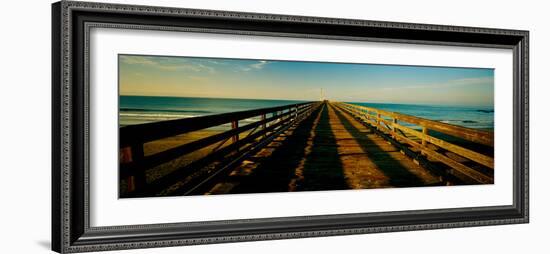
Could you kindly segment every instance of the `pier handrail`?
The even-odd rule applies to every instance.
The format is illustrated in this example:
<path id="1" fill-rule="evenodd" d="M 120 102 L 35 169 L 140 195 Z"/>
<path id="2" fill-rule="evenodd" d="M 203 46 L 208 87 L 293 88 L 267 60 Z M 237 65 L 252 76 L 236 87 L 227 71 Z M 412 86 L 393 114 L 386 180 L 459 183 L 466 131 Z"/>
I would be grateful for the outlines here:
<path id="1" fill-rule="evenodd" d="M 254 148 L 253 144 L 266 143 L 294 123 L 302 120 L 314 110 L 322 102 L 306 102 L 281 106 L 195 117 L 135 125 L 124 126 L 119 129 L 120 164 L 119 177 L 126 180 L 127 185 L 126 192 L 120 194 L 126 197 L 150 195 L 157 193 L 181 179 L 190 175 L 219 159 L 233 152 L 237 151 L 240 155 L 251 152 Z M 153 154 L 145 156 L 143 147 L 145 143 L 222 125 L 231 123 L 231 129 L 196 140 Z M 145 171 L 193 152 L 210 146 L 215 146 L 210 153 L 159 178 L 150 183 L 146 181 Z M 260 116 L 259 120 L 239 127 L 239 121 Z M 247 132 L 245 137 L 240 139 L 240 134 Z"/>
<path id="2" fill-rule="evenodd" d="M 217 126 L 228 123 L 278 111 L 286 110 L 290 108 L 302 106 L 310 104 L 310 102 L 302 103 L 281 106 L 241 111 L 210 115 L 196 117 L 162 121 L 121 127 L 119 133 L 119 146 L 122 147 L 138 143 L 144 143 L 168 137 Z"/>
<path id="3" fill-rule="evenodd" d="M 353 115 L 360 121 L 388 134 L 396 140 L 402 140 L 420 151 L 421 154 L 426 155 L 445 164 L 458 172 L 459 178 L 482 183 L 492 183 L 493 178 L 482 173 L 442 153 L 430 149 L 427 145 L 429 143 L 460 156 L 468 159 L 486 167 L 491 170 L 494 170 L 494 158 L 490 156 L 474 151 L 433 136 L 429 134 L 429 129 L 438 132 L 457 138 L 489 147 L 494 147 L 494 133 L 489 131 L 478 130 L 421 118 L 400 113 L 387 111 L 374 108 L 347 103 L 335 102 L 334 104 Z M 399 124 L 403 122 L 421 127 L 421 131 Z M 421 140 L 418 142 L 405 135 L 405 133 L 409 134 Z"/>

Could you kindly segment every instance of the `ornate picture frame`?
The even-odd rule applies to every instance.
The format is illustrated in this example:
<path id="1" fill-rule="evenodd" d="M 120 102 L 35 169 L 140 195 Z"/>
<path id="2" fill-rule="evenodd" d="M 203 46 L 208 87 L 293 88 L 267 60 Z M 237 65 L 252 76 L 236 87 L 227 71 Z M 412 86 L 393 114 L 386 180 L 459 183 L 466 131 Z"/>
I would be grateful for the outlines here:
<path id="1" fill-rule="evenodd" d="M 187 9 L 114 4 L 63 1 L 52 4 L 52 217 L 52 249 L 57 252 L 65 253 L 232 242 L 265 240 L 415 230 L 525 223 L 529 222 L 529 99 L 528 95 L 529 73 L 529 31 L 512 30 L 342 19 Z M 513 190 L 512 205 L 411 210 L 263 218 L 126 225 L 101 226 L 97 227 L 90 224 L 91 205 L 89 154 L 90 111 L 89 90 L 90 69 L 89 62 L 90 46 L 89 33 L 92 28 L 102 28 L 182 32 L 196 32 L 281 37 L 411 44 L 434 46 L 454 46 L 480 48 L 494 48 L 511 50 L 513 55 L 513 168 Z"/>

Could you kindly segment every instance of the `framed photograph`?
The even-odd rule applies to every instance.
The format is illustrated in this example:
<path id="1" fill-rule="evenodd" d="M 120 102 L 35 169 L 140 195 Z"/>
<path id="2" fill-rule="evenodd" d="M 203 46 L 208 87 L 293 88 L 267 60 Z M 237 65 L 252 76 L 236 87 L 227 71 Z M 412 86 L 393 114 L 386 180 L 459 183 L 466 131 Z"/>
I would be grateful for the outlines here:
<path id="1" fill-rule="evenodd" d="M 52 250 L 63 253 L 308 237 L 522 223 L 528 223 L 528 31 L 218 11 L 130 5 L 61 1 L 52 5 L 52 97 L 52 147 Z"/>

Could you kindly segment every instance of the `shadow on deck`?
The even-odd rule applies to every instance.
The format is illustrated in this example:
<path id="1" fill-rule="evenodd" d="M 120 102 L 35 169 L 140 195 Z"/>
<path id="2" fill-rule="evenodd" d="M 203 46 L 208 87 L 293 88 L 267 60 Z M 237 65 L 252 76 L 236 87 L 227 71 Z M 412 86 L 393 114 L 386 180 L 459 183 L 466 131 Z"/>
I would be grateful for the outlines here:
<path id="1" fill-rule="evenodd" d="M 255 164 L 250 175 L 241 177 L 244 181 L 239 184 L 230 192 L 235 193 L 268 192 L 280 192 L 323 189 L 328 190 L 347 189 L 342 167 L 337 154 L 337 145 L 334 136 L 331 132 L 327 108 L 325 104 L 308 118 L 280 139 L 276 141 L 252 158 Z"/>
<path id="2" fill-rule="evenodd" d="M 328 190 L 360 189 L 375 188 L 425 186 L 437 184 L 440 180 L 425 169 L 419 166 L 393 146 L 367 128 L 339 109 L 329 103 L 326 103 L 306 119 L 240 165 L 225 179 L 217 185 L 208 193 L 212 194 L 233 193 L 253 193 Z"/>
<path id="3" fill-rule="evenodd" d="M 417 174 L 421 173 L 419 172 L 414 173 L 410 171 L 417 170 L 419 169 L 413 165 L 411 165 L 412 161 L 404 161 L 409 159 L 404 157 L 397 148 L 387 143 L 369 129 L 366 134 L 362 129 L 365 127 L 339 110 L 335 110 L 336 115 L 340 120 L 345 128 L 359 144 L 366 155 L 388 179 L 388 185 L 396 187 L 407 187 L 422 186 L 426 184 Z"/>
<path id="4" fill-rule="evenodd" d="M 468 128 L 403 114 L 342 102 L 317 101 L 219 114 L 120 127 L 119 173 L 121 196 L 125 197 L 276 192 L 384 188 L 468 184 L 494 184 L 494 132 Z M 176 145 L 167 140 L 218 126 L 231 124 L 231 128 L 225 131 L 213 132 L 186 142 L 178 140 Z M 258 120 L 242 125 L 238 124 L 251 117 Z M 155 143 L 155 153 L 145 149 Z M 169 148 L 156 149 L 162 145 Z"/>

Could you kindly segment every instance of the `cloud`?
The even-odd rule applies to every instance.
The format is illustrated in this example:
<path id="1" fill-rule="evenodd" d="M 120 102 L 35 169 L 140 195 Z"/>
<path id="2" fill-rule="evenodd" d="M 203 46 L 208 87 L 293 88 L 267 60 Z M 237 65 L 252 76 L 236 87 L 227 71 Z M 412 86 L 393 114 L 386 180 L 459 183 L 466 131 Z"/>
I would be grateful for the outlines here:
<path id="1" fill-rule="evenodd" d="M 261 60 L 256 63 L 252 64 L 251 64 L 243 68 L 241 68 L 241 70 L 247 72 L 253 70 L 259 70 L 263 69 L 265 65 L 269 64 L 269 62 L 264 60 Z"/>
<path id="2" fill-rule="evenodd" d="M 158 63 L 146 57 L 138 56 L 120 56 L 120 60 L 125 63 L 127 64 L 134 65 L 157 65 Z"/>
<path id="3" fill-rule="evenodd" d="M 258 69 L 262 69 L 266 64 L 267 66 L 268 62 L 264 60 L 260 61 L 258 63 L 250 65 L 251 68 Z"/>
<path id="4" fill-rule="evenodd" d="M 163 64 L 161 64 L 157 66 L 157 68 L 168 71 L 182 71 L 203 72 L 207 72 L 211 74 L 215 72 L 215 69 L 211 67 L 201 64 L 171 64 L 167 65 Z"/>
<path id="5" fill-rule="evenodd" d="M 210 73 L 215 73 L 215 69 L 212 67 L 201 64 L 199 64 L 199 68 L 200 66 L 201 70 L 205 70 Z"/>
<path id="6" fill-rule="evenodd" d="M 126 64 L 133 65 L 142 65 L 152 67 L 163 70 L 168 71 L 185 71 L 200 72 L 215 73 L 215 68 L 199 63 L 188 62 L 184 59 L 176 59 L 160 57 L 156 57 L 130 56 L 121 56 L 121 61 Z"/>
<path id="7" fill-rule="evenodd" d="M 493 85 L 494 81 L 493 77 L 477 77 L 473 78 L 466 78 L 450 80 L 446 82 L 440 83 L 434 83 L 422 84 L 406 86 L 401 86 L 387 87 L 379 88 L 382 90 L 391 91 L 391 90 L 414 89 L 433 89 L 445 87 L 447 88 L 452 87 L 462 86 L 477 85 Z"/>
<path id="8" fill-rule="evenodd" d="M 493 84 L 494 80 L 494 78 L 492 77 L 477 77 L 473 78 L 468 78 L 458 79 L 452 80 L 448 82 L 448 86 L 459 85 L 480 85 Z"/>
<path id="9" fill-rule="evenodd" d="M 208 60 L 207 61 L 207 62 L 212 64 L 219 65 L 227 65 L 227 63 L 222 61 Z"/>

